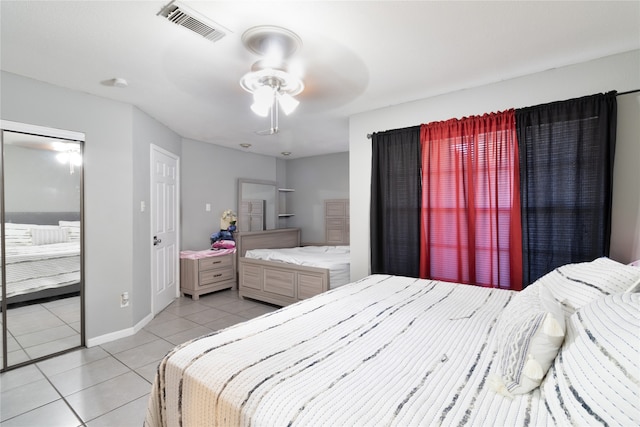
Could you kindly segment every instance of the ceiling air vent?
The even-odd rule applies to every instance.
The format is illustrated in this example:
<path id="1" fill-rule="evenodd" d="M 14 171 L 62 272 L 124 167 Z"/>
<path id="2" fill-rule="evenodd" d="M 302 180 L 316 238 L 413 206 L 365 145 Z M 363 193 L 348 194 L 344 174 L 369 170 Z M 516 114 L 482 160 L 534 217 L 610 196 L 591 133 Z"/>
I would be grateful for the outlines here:
<path id="1" fill-rule="evenodd" d="M 157 15 L 167 18 L 169 21 L 186 28 L 198 34 L 207 39 L 215 42 L 224 37 L 229 30 L 210 20 L 194 10 L 183 4 L 179 3 L 174 0 L 165 6 Z"/>

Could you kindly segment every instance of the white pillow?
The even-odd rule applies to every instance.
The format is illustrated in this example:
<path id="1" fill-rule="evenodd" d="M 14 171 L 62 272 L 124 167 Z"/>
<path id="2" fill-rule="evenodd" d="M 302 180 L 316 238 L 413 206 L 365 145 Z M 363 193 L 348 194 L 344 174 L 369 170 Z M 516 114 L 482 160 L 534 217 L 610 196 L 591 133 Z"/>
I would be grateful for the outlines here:
<path id="1" fill-rule="evenodd" d="M 539 386 L 553 361 L 564 339 L 565 329 L 565 320 L 562 308 L 545 287 L 538 286 L 530 286 L 515 296 L 502 313 L 497 327 L 496 344 L 497 356 L 494 362 L 493 372 L 489 380 L 490 387 L 495 391 L 506 396 L 528 393 Z"/>
<path id="2" fill-rule="evenodd" d="M 56 226 L 49 227 L 41 226 L 42 227 L 32 228 L 31 231 L 31 237 L 34 245 L 43 245 L 61 243 L 68 242 L 68 234 L 67 230 Z"/>
<path id="3" fill-rule="evenodd" d="M 79 241 L 81 232 L 80 225 L 80 221 L 63 221 L 59 221 L 59 226 L 67 230 L 69 237 L 69 241 Z"/>
<path id="4" fill-rule="evenodd" d="M 603 256 L 591 262 L 569 264 L 559 267 L 537 280 L 534 284 L 543 286 L 549 289 L 557 301 L 561 302 L 565 310 L 565 316 L 570 316 L 575 310 L 588 304 L 598 298 L 611 294 L 622 293 L 628 290 L 630 286 L 640 278 L 640 269 L 619 263 Z"/>
<path id="5" fill-rule="evenodd" d="M 31 234 L 31 228 L 36 226 L 33 224 L 27 224 L 5 223 L 5 241 L 7 246 L 25 246 L 32 245 Z"/>
<path id="6" fill-rule="evenodd" d="M 640 293 L 622 293 L 601 298 L 576 311 L 567 321 L 567 332 L 565 341 L 541 387 L 547 407 L 556 425 L 586 425 L 635 426 L 640 425 L 640 407 L 639 403 L 640 389 L 639 371 L 640 351 Z"/>

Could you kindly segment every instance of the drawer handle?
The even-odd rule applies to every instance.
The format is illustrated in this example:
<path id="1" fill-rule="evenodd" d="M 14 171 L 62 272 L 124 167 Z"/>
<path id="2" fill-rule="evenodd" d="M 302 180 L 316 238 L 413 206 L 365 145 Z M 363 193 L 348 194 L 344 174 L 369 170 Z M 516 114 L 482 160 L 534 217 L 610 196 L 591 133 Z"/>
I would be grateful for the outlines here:
<path id="1" fill-rule="evenodd" d="M 218 274 L 216 274 L 212 277 L 219 277 L 223 275 L 220 273 Z"/>
<path id="2" fill-rule="evenodd" d="M 214 261 L 213 264 L 218 264 L 222 262 L 223 261 Z"/>

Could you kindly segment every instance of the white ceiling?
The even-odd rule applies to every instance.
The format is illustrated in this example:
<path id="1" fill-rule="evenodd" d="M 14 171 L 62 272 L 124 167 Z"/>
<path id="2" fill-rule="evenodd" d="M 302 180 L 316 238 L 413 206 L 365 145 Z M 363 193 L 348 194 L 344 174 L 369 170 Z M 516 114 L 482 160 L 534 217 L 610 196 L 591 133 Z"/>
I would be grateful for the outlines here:
<path id="1" fill-rule="evenodd" d="M 359 113 L 640 48 L 640 1 L 512 1 L 508 2 L 410 1 L 182 1 L 188 6 L 232 31 L 215 44 L 156 15 L 167 1 L 1 1 L 1 69 L 53 84 L 133 104 L 183 137 L 243 150 L 238 144 L 250 142 L 252 152 L 280 157 L 283 150 L 292 152 L 291 158 L 348 151 L 348 116 Z M 239 86 L 239 80 L 258 58 L 242 46 L 241 37 L 244 31 L 256 25 L 279 25 L 299 34 L 304 44 L 294 56 L 303 64 L 306 89 L 297 97 L 302 103 L 291 116 L 281 115 L 279 135 L 261 136 L 254 132 L 269 128 L 269 119 L 255 116 L 249 108 L 253 98 Z M 115 77 L 125 78 L 130 85 L 124 89 L 101 83 Z"/>

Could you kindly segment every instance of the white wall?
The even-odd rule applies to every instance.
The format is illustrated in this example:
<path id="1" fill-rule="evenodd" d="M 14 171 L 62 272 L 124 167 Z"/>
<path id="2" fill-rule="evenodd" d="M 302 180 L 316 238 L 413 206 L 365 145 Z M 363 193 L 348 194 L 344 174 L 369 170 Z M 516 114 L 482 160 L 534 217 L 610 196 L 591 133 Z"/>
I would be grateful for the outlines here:
<path id="1" fill-rule="evenodd" d="M 614 169 L 614 185 L 611 244 L 610 257 L 625 263 L 640 259 L 640 93 L 617 96 L 618 112 L 617 141 Z M 638 76 L 640 74 L 640 70 L 636 70 Z M 636 84 L 636 88 L 640 88 L 640 84 Z"/>
<path id="2" fill-rule="evenodd" d="M 301 228 L 301 238 L 304 243 L 325 243 L 324 208 L 324 199 L 349 199 L 349 152 L 287 160 L 287 179 L 286 186 L 295 189 L 295 193 L 289 193 L 285 196 L 287 200 L 287 209 L 296 215 L 289 220 L 289 226 Z"/>
<path id="3" fill-rule="evenodd" d="M 181 197 L 182 250 L 207 249 L 210 245 L 210 235 L 220 229 L 220 218 L 224 210 L 231 209 L 237 213 L 238 178 L 276 181 L 276 158 L 231 149 L 184 138 L 182 145 Z M 211 211 L 205 211 L 206 204 L 211 204 Z"/>
<path id="4" fill-rule="evenodd" d="M 430 122 L 534 105 L 615 90 L 622 92 L 640 88 L 640 51 L 637 50 L 572 66 L 554 69 L 515 79 L 355 115 L 350 118 L 350 164 L 351 226 L 351 279 L 356 280 L 370 274 L 369 225 L 371 158 L 371 141 L 365 137 L 369 133 L 412 126 Z M 639 233 L 629 237 L 633 230 L 637 230 L 640 213 L 637 202 L 640 190 L 638 175 L 638 118 L 640 114 L 639 93 L 619 98 L 619 120 L 614 185 L 613 227 L 611 250 L 612 257 L 624 262 L 640 257 L 638 250 Z M 626 236 L 625 241 L 621 241 L 622 234 Z M 633 253 L 628 247 L 635 248 Z M 623 200 L 630 200 L 628 205 Z"/>

